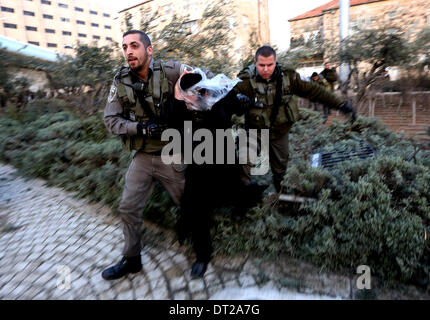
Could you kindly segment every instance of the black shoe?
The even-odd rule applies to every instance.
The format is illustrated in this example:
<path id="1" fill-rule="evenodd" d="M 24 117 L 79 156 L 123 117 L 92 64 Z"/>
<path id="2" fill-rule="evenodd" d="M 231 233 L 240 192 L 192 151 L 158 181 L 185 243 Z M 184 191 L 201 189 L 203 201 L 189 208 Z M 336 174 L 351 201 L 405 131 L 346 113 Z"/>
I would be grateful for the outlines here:
<path id="1" fill-rule="evenodd" d="M 192 264 L 191 276 L 192 278 L 196 278 L 203 277 L 203 276 L 207 269 L 208 263 L 206 262 L 195 261 L 193 265 Z"/>
<path id="2" fill-rule="evenodd" d="M 136 273 L 142 270 L 141 258 L 139 254 L 139 256 L 131 257 L 129 258 L 123 257 L 121 261 L 117 264 L 113 266 L 108 268 L 102 272 L 102 277 L 106 280 L 113 280 L 118 279 L 130 273 Z"/>

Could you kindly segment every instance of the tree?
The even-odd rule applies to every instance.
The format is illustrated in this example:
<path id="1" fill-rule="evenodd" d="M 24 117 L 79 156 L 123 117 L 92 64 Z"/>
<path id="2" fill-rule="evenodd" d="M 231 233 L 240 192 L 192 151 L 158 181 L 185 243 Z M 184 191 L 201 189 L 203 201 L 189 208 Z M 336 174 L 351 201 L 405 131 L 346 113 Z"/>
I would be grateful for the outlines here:
<path id="1" fill-rule="evenodd" d="M 384 72 L 387 67 L 407 65 L 411 60 L 411 54 L 410 45 L 405 38 L 403 33 L 393 28 L 384 27 L 380 29 L 359 29 L 351 36 L 347 39 L 343 50 L 339 51 L 341 60 L 349 64 L 351 70 L 345 87 L 348 86 L 352 75 L 355 75 L 357 86 L 357 94 L 355 103 L 359 106 L 364 101 L 368 87 L 384 74 Z M 359 64 L 364 62 L 369 67 L 364 73 L 359 74 Z"/>
<path id="2" fill-rule="evenodd" d="M 230 0 L 219 0 L 214 2 L 210 2 L 204 10 L 202 17 L 199 21 L 191 21 L 189 15 L 174 15 L 170 21 L 160 30 L 156 30 L 154 24 L 160 17 L 159 11 L 151 12 L 150 9 L 142 9 L 144 18 L 140 25 L 141 29 L 147 33 L 150 37 L 154 48 L 154 58 L 165 60 L 177 60 L 190 65 L 206 68 L 215 73 L 223 73 L 228 74 L 237 68 L 232 63 L 231 45 L 232 41 L 231 30 L 228 23 L 229 9 L 232 5 Z"/>
<path id="3" fill-rule="evenodd" d="M 113 77 L 122 64 L 122 59 L 114 56 L 113 53 L 114 49 L 108 46 L 98 47 L 78 43 L 75 48 L 75 56 L 64 56 L 59 58 L 59 62 L 57 66 L 48 72 L 51 87 L 63 96 L 69 102 L 85 111 L 96 111 L 99 107 L 103 106 Z"/>

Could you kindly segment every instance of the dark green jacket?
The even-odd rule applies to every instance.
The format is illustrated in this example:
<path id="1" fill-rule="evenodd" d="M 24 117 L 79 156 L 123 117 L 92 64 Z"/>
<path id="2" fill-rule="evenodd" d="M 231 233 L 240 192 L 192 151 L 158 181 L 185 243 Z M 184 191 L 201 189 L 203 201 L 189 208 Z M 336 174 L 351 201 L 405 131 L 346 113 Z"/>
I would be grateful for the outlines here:
<path id="1" fill-rule="evenodd" d="M 298 109 L 296 100 L 294 96 L 297 96 L 321 103 L 332 108 L 338 108 L 342 102 L 341 98 L 337 96 L 328 90 L 316 83 L 311 82 L 308 78 L 302 78 L 294 69 L 284 68 L 278 64 L 271 79 L 267 80 L 259 76 L 254 65 L 248 66 L 237 75 L 242 81 L 235 86 L 234 90 L 249 97 L 258 105 L 263 108 L 253 107 L 245 114 L 246 127 L 251 128 L 259 129 L 266 128 L 271 128 L 271 136 L 286 133 L 291 128 L 292 124 L 298 120 Z M 271 124 L 270 117 L 273 109 L 276 92 L 276 86 L 279 73 L 282 73 L 282 95 L 281 104 L 275 121 Z"/>

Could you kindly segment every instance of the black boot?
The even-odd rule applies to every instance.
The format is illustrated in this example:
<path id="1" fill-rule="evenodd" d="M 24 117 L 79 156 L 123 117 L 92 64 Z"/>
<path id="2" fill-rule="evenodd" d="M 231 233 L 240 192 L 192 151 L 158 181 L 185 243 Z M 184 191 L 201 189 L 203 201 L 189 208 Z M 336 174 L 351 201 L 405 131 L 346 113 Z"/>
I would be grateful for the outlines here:
<path id="1" fill-rule="evenodd" d="M 121 261 L 117 264 L 113 266 L 108 268 L 102 272 L 102 277 L 106 280 L 113 280 L 118 279 L 130 273 L 136 273 L 142 270 L 141 257 L 140 255 L 133 257 L 126 258 L 128 257 L 123 257 Z"/>
<path id="2" fill-rule="evenodd" d="M 196 278 L 203 277 L 203 276 L 207 269 L 208 263 L 209 262 L 205 262 L 199 261 L 198 260 L 194 262 L 192 266 L 191 275 L 192 278 Z"/>

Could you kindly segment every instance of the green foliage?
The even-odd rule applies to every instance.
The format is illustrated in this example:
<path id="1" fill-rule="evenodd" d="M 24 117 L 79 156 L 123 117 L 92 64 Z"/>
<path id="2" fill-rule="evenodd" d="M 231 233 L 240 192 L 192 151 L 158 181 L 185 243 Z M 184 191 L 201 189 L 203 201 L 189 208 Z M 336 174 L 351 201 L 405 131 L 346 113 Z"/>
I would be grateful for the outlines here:
<path id="1" fill-rule="evenodd" d="M 302 204 L 286 204 L 279 210 L 269 204 L 255 208 L 247 213 L 247 219 L 239 224 L 234 224 L 225 216 L 217 217 L 218 226 L 216 240 L 218 250 L 229 253 L 248 252 L 271 257 L 284 253 L 309 261 L 325 269 L 340 270 L 351 273 L 361 264 L 369 265 L 373 273 L 390 283 L 402 281 L 426 284 L 427 269 L 430 258 L 424 236 L 430 229 L 430 155 L 424 151 L 417 154 L 416 161 L 410 160 L 415 148 L 412 143 L 386 130 L 380 121 L 360 117 L 354 125 L 335 122 L 328 128 L 322 127 L 320 114 L 307 110 L 301 110 L 302 119 L 293 126 L 290 136 L 290 162 L 284 182 L 285 193 L 316 199 Z M 360 161 L 343 162 L 331 170 L 311 167 L 309 162 L 310 154 L 317 152 L 327 152 L 339 148 L 344 149 L 353 148 L 359 138 L 369 144 L 377 151 L 376 157 Z"/>
<path id="2" fill-rule="evenodd" d="M 256 255 L 274 258 L 283 253 L 312 262 L 325 269 L 353 272 L 358 265 L 365 264 L 371 267 L 372 273 L 391 283 L 395 281 L 418 282 L 426 284 L 425 276 L 430 258 L 424 238 L 430 231 L 430 155 L 424 150 L 416 152 L 417 145 L 387 130 L 380 121 L 361 117 L 353 124 L 334 121 L 330 127 L 322 126 L 321 116 L 316 112 L 301 108 L 301 120 L 293 126 L 290 136 L 290 162 L 284 182 L 285 193 L 316 199 L 302 204 L 285 204 L 279 207 L 269 202 L 251 209 L 240 222 L 232 222 L 230 208 L 219 209 L 214 216 L 216 228 L 214 245 L 217 251 L 229 254 L 249 252 Z M 52 100 L 48 113 L 41 115 L 31 108 L 20 113 L 20 117 L 15 119 L 4 117 L 0 119 L 0 160 L 10 162 L 26 174 L 45 178 L 51 183 L 74 192 L 79 196 L 102 202 L 116 209 L 121 195 L 125 175 L 131 156 L 123 151 L 120 140 L 106 133 L 101 113 L 82 118 L 71 112 L 63 109 L 63 105 Z M 344 162 L 330 170 L 311 167 L 309 163 L 310 155 L 315 152 L 327 152 L 339 148 L 354 149 L 360 139 L 376 149 L 376 156 L 365 160 Z M 166 191 L 157 186 L 144 212 L 144 217 L 171 229 L 176 219 L 176 209 Z"/>
<path id="3" fill-rule="evenodd" d="M 160 30 L 156 31 L 152 22 L 157 21 L 160 17 L 159 12 L 151 12 L 150 9 L 143 11 L 144 20 L 140 24 L 141 29 L 147 33 L 151 38 L 154 49 L 154 58 L 165 60 L 177 60 L 192 66 L 196 66 L 210 70 L 215 74 L 220 73 L 230 74 L 237 69 L 231 62 L 232 55 L 231 50 L 232 37 L 230 28 L 228 23 L 229 9 L 232 5 L 230 0 L 218 0 L 213 2 L 209 2 L 203 12 L 201 22 L 197 27 L 199 32 L 193 33 L 193 27 L 189 25 L 190 21 L 189 15 L 174 15 L 170 21 Z"/>

